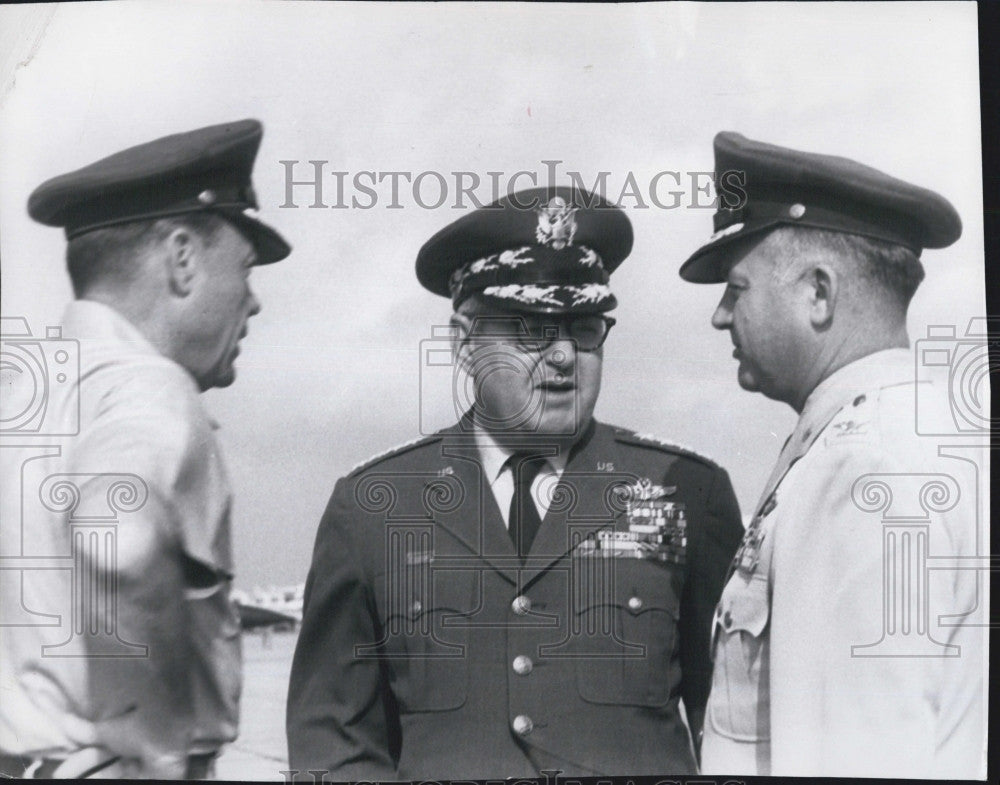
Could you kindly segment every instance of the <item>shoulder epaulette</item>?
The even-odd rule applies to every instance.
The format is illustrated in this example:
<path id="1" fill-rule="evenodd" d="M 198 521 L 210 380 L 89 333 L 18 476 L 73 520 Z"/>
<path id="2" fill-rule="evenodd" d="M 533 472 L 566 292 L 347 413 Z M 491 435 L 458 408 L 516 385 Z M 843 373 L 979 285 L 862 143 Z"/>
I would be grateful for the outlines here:
<path id="1" fill-rule="evenodd" d="M 403 443 L 368 458 L 357 464 L 350 469 L 347 475 L 349 477 L 372 467 L 381 462 L 390 458 L 396 457 L 426 444 L 438 441 L 442 438 L 441 434 L 433 434 L 419 437 Z"/>
<path id="2" fill-rule="evenodd" d="M 641 434 L 622 428 L 614 428 L 615 439 L 621 442 L 638 445 L 680 455 L 697 460 L 714 468 L 718 468 L 718 463 L 687 446 L 664 440 L 653 434 Z"/>

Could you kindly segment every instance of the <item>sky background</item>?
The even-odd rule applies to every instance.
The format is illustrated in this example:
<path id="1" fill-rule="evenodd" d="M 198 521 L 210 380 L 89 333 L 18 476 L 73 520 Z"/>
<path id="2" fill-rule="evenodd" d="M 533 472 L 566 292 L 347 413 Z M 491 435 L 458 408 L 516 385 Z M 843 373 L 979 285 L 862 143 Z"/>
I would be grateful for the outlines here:
<path id="1" fill-rule="evenodd" d="M 425 210 L 403 181 L 396 210 L 385 182 L 373 209 L 309 209 L 311 189 L 295 189 L 297 209 L 285 208 L 285 160 L 300 161 L 295 177 L 312 176 L 308 160 L 326 160 L 325 171 L 363 171 L 474 171 L 488 183 L 487 172 L 535 171 L 545 185 L 546 160 L 559 160 L 558 172 L 577 171 L 591 184 L 599 171 L 609 171 L 607 196 L 616 200 L 631 171 L 644 191 L 657 171 L 708 172 L 713 169 L 712 138 L 721 129 L 789 147 L 848 156 L 946 195 L 964 218 L 964 235 L 954 246 L 923 254 L 927 276 L 911 307 L 910 338 L 926 335 L 928 325 L 957 324 L 960 335 L 971 317 L 985 313 L 976 7 L 973 3 L 536 5 L 189 2 L 133 2 L 0 7 L 0 55 L 4 69 L 0 117 L 0 264 L 3 316 L 25 316 L 36 333 L 57 322 L 71 294 L 64 268 L 64 235 L 27 218 L 26 198 L 40 182 L 137 143 L 206 125 L 255 116 L 266 128 L 254 176 L 263 219 L 278 228 L 295 247 L 289 260 L 255 270 L 251 281 L 264 307 L 243 343 L 235 386 L 206 394 L 205 403 L 218 422 L 234 489 L 237 586 L 298 583 L 306 577 L 316 526 L 336 479 L 365 458 L 454 419 L 441 369 L 422 374 L 422 358 L 449 314 L 449 302 L 420 288 L 412 269 L 418 248 L 435 232 L 464 213 L 450 205 Z M 598 418 L 692 447 L 728 468 L 745 514 L 749 512 L 796 417 L 790 408 L 738 388 L 729 337 L 708 325 L 722 287 L 688 285 L 677 276 L 678 267 L 710 235 L 712 210 L 690 207 L 696 196 L 686 175 L 680 187 L 661 185 L 685 192 L 677 209 L 637 208 L 635 198 L 623 199 L 635 231 L 634 251 L 611 280 L 620 304 L 606 350 Z M 331 204 L 336 183 L 330 175 L 323 191 Z M 423 192 L 425 204 L 438 194 L 431 180 Z"/>

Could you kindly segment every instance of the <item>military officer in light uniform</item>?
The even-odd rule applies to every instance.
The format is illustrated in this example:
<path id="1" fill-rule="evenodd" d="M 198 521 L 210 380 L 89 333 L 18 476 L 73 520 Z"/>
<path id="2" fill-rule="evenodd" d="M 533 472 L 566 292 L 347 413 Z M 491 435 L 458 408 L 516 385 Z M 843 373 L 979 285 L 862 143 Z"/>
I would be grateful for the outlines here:
<path id="1" fill-rule="evenodd" d="M 945 458 L 933 433 L 949 433 L 947 385 L 919 373 L 906 331 L 906 309 L 924 273 L 918 257 L 924 248 L 944 248 L 958 239 L 962 225 L 953 207 L 941 196 L 843 158 L 794 151 L 723 132 L 715 138 L 716 178 L 738 177 L 746 198 L 742 204 L 720 204 L 713 237 L 680 268 L 689 282 L 727 284 L 711 325 L 731 334 L 741 387 L 789 404 L 800 418 L 781 452 L 735 559 L 715 617 L 713 639 L 714 672 L 702 748 L 705 773 L 781 775 L 973 778 L 984 776 L 984 659 L 983 612 L 974 569 L 928 569 L 934 559 L 982 554 L 985 521 L 978 483 L 968 461 Z"/>
<path id="2" fill-rule="evenodd" d="M 32 375 L 30 364 L 18 365 L 17 334 L 5 334 L 5 369 L 18 379 L 4 393 L 2 457 L 2 614 L 0 632 L 0 770 L 4 776 L 50 778 L 113 777 L 206 778 L 220 749 L 237 736 L 241 681 L 240 624 L 229 593 L 234 570 L 231 548 L 231 490 L 212 420 L 199 401 L 201 391 L 233 384 L 239 345 L 260 305 L 248 283 L 253 267 L 286 258 L 291 249 L 276 231 L 246 212 L 257 207 L 250 176 L 264 129 L 257 120 L 244 120 L 173 135 L 133 147 L 39 185 L 28 201 L 29 214 L 42 224 L 64 228 L 67 239 L 67 264 L 76 299 L 68 306 L 58 334 L 47 336 L 52 364 L 47 375 Z M 41 421 L 25 421 L 20 409 L 36 395 L 43 401 Z"/>
<path id="3" fill-rule="evenodd" d="M 536 777 L 545 770 L 569 775 L 694 773 L 696 739 L 709 683 L 708 632 L 722 581 L 743 529 L 727 472 L 687 449 L 595 421 L 593 414 L 601 382 L 602 346 L 614 321 L 605 314 L 617 305 L 607 280 L 632 249 L 631 225 L 623 212 L 586 191 L 557 188 L 519 192 L 449 224 L 423 246 L 417 258 L 417 277 L 429 291 L 452 298 L 456 378 L 467 378 L 471 406 L 454 426 L 370 460 L 338 481 L 318 530 L 288 698 L 290 766 L 306 779 L 308 770 L 326 771 L 333 780 Z"/>

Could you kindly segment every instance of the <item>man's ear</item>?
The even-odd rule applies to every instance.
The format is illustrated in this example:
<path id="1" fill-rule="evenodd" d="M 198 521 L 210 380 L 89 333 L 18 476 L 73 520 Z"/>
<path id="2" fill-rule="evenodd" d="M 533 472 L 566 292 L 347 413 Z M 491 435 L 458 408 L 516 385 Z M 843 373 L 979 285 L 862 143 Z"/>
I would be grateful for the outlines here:
<path id="1" fill-rule="evenodd" d="M 191 293 L 198 272 L 200 241 L 190 230 L 184 227 L 176 227 L 168 236 L 165 242 L 167 275 L 171 291 L 178 296 L 185 297 Z"/>
<path id="2" fill-rule="evenodd" d="M 812 267 L 807 274 L 807 282 L 809 297 L 809 316 L 812 326 L 817 329 L 826 329 L 832 322 L 840 289 L 840 284 L 838 272 L 834 267 L 825 263 L 821 263 Z"/>

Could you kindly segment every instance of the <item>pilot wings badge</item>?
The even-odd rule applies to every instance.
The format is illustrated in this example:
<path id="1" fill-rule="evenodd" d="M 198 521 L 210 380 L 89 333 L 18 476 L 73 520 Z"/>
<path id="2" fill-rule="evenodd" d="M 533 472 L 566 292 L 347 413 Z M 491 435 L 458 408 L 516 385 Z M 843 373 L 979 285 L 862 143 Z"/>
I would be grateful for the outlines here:
<path id="1" fill-rule="evenodd" d="M 627 524 L 628 531 L 600 531 L 580 550 L 590 555 L 614 558 L 638 558 L 680 565 L 686 563 L 687 525 L 685 503 L 666 500 L 677 491 L 676 486 L 655 485 L 646 477 L 623 489 Z"/>
<path id="2" fill-rule="evenodd" d="M 574 236 L 577 228 L 575 214 L 578 208 L 569 206 L 563 198 L 556 196 L 549 200 L 547 204 L 537 210 L 538 222 L 536 229 L 536 240 L 543 245 L 549 245 L 555 249 L 560 250 L 568 245 L 572 245 Z"/>

